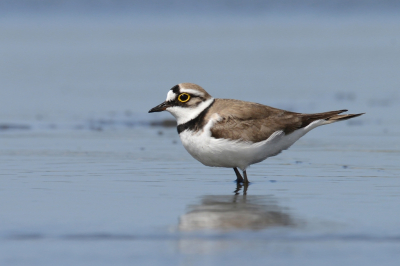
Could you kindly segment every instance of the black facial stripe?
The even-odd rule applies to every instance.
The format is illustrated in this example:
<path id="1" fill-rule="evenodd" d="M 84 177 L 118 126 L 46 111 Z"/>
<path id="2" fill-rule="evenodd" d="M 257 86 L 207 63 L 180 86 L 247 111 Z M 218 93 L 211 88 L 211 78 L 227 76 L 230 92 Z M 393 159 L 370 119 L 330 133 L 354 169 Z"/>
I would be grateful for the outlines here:
<path id="1" fill-rule="evenodd" d="M 201 129 L 204 125 L 204 118 L 206 114 L 207 114 L 211 106 L 214 104 L 215 100 L 205 109 L 195 118 L 183 124 L 178 125 L 177 128 L 178 134 L 188 129 L 190 130 L 197 131 Z"/>
<path id="2" fill-rule="evenodd" d="M 173 103 L 174 106 L 187 106 L 190 101 L 191 103 L 192 98 L 201 98 L 199 99 L 203 100 L 198 102 L 194 105 L 197 106 L 203 102 L 207 100 L 206 99 L 200 96 L 194 95 L 187 93 L 189 94 L 191 98 L 190 97 L 189 101 L 185 102 L 180 102 L 178 99 L 179 95 L 175 98 L 176 99 L 170 102 Z"/>
<path id="3" fill-rule="evenodd" d="M 182 106 L 183 106 L 187 104 L 190 100 L 186 102 L 180 102 L 179 99 L 180 94 L 178 94 L 174 100 L 172 100 L 168 101 L 175 104 L 173 105 Z M 191 98 L 198 97 L 190 94 L 189 95 Z"/>
<path id="4" fill-rule="evenodd" d="M 178 97 L 181 93 L 180 94 L 180 89 L 179 85 L 176 85 L 169 90 L 172 90 Z M 191 97 L 197 97 L 201 99 L 203 101 L 207 100 L 202 96 L 192 94 L 188 93 Z M 177 98 L 174 100 L 177 101 Z"/>
<path id="5" fill-rule="evenodd" d="M 175 86 L 170 89 L 174 92 L 174 93 L 178 95 L 179 93 L 179 85 L 175 85 Z"/>

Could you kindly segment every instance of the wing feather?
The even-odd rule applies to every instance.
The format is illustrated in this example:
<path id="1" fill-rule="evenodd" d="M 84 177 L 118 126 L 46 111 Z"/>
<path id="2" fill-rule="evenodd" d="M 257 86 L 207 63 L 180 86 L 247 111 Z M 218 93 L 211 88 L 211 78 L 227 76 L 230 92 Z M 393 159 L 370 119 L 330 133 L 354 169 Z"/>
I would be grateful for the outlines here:
<path id="1" fill-rule="evenodd" d="M 314 121 L 321 119 L 328 119 L 334 117 L 338 114 L 348 110 L 343 110 L 320 113 L 312 114 L 304 114 L 287 111 L 255 103 L 226 99 L 217 99 L 209 113 L 212 114 L 217 113 L 220 118 L 211 129 L 212 137 L 217 138 L 222 138 L 234 140 L 241 140 L 251 142 L 259 142 L 268 139 L 274 132 L 281 131 L 285 132 L 285 134 L 289 134 L 298 129 L 305 127 Z"/>

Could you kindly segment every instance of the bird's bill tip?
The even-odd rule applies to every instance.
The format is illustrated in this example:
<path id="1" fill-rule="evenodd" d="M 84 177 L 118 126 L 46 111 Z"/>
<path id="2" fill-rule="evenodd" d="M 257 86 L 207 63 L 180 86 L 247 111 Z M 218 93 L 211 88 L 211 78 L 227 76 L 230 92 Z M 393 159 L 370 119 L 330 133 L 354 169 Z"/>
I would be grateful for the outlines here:
<path id="1" fill-rule="evenodd" d="M 149 113 L 157 112 L 161 112 L 166 110 L 169 106 L 167 102 L 164 102 L 160 104 L 149 110 Z"/>

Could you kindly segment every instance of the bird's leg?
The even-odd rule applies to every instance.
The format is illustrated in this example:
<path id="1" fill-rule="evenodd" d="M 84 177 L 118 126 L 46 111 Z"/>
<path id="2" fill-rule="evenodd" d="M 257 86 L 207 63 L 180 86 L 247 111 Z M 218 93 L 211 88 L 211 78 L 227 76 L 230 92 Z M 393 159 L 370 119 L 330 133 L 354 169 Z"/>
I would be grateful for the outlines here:
<path id="1" fill-rule="evenodd" d="M 246 170 L 243 171 L 244 179 L 244 184 L 246 184 L 250 183 L 248 180 Z"/>
<path id="2" fill-rule="evenodd" d="M 235 168 L 237 167 L 233 168 L 237 177 L 237 178 L 236 182 L 238 183 L 242 183 L 244 182 L 243 178 L 237 168 Z M 247 178 L 246 179 L 247 181 Z"/>

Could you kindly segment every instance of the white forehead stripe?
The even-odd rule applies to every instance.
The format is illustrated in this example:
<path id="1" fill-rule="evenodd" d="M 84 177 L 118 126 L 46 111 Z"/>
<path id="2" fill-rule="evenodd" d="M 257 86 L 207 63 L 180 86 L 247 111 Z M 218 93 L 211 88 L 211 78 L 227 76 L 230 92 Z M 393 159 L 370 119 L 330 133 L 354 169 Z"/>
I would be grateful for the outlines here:
<path id="1" fill-rule="evenodd" d="M 169 102 L 167 101 L 171 101 L 176 100 L 174 99 L 178 96 L 171 90 L 170 90 L 167 95 L 166 101 Z"/>
<path id="2" fill-rule="evenodd" d="M 182 88 L 181 86 L 180 91 L 183 92 L 187 93 L 197 96 L 204 97 L 204 94 L 201 92 L 197 90 L 191 89 Z"/>

